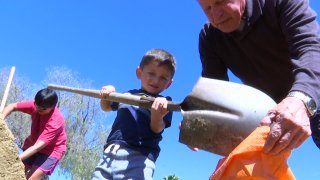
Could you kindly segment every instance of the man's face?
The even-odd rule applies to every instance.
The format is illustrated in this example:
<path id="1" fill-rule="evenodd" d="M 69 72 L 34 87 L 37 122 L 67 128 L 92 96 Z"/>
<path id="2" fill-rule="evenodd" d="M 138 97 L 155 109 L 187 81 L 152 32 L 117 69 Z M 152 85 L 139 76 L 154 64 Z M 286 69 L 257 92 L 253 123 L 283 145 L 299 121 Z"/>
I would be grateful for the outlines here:
<path id="1" fill-rule="evenodd" d="M 244 13 L 245 8 L 246 0 L 198 0 L 199 3 L 211 24 L 215 27 L 223 32 L 227 33 L 232 32 L 236 30 L 240 27 L 241 19 Z"/>

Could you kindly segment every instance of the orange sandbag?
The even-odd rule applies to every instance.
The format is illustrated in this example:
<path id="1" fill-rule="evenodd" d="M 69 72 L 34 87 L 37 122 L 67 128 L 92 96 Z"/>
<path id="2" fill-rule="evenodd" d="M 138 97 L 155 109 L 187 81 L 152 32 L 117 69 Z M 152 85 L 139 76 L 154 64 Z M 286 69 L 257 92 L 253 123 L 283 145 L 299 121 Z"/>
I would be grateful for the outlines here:
<path id="1" fill-rule="evenodd" d="M 209 180 L 232 180 L 236 179 L 247 180 L 261 180 L 265 179 L 284 180 L 294 180 L 295 178 L 293 174 L 287 164 L 288 157 L 290 156 L 290 151 L 283 152 L 277 155 L 271 155 L 265 154 L 262 150 L 266 139 L 270 129 L 268 126 L 262 126 L 257 128 L 243 141 L 226 157 L 220 159 L 217 166 L 215 171 Z"/>

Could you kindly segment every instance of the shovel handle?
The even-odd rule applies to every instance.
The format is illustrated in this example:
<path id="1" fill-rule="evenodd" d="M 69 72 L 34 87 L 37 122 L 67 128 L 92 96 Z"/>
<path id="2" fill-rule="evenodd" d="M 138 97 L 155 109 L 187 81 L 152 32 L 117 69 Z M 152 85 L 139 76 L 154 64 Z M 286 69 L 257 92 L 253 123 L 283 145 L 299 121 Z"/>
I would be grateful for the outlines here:
<path id="1" fill-rule="evenodd" d="M 51 89 L 56 90 L 60 90 L 79 94 L 87 96 L 106 100 L 110 101 L 123 103 L 137 106 L 150 109 L 155 98 L 151 97 L 133 95 L 128 93 L 120 93 L 114 92 L 109 94 L 109 96 L 102 98 L 99 90 L 86 89 L 82 88 L 76 88 L 59 85 L 53 84 L 48 84 L 48 88 Z M 168 104 L 168 110 L 171 111 L 181 111 L 181 107 L 180 104 L 169 101 Z"/>
<path id="2" fill-rule="evenodd" d="M 5 106 L 8 95 L 10 88 L 13 77 L 15 71 L 15 67 L 14 65 L 11 69 L 8 80 L 6 87 L 1 103 L 0 108 L 0 112 L 2 112 Z"/>

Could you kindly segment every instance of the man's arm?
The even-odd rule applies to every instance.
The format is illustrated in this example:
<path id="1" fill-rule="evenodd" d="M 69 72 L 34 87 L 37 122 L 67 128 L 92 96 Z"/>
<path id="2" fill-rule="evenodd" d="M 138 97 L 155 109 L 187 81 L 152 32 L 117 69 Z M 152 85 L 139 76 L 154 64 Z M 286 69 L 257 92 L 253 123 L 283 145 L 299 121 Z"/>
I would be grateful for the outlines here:
<path id="1" fill-rule="evenodd" d="M 319 105 L 320 93 L 319 88 L 320 90 L 320 43 L 319 26 L 316 20 L 316 14 L 309 6 L 308 1 L 302 0 L 293 0 L 289 1 L 285 0 L 279 0 L 278 12 L 279 12 L 278 16 L 280 20 L 280 25 L 283 33 L 286 38 L 288 45 L 288 49 L 290 53 L 290 57 L 294 68 L 293 72 L 294 78 L 294 82 L 290 91 L 300 91 L 305 93 L 309 95 L 315 102 L 318 107 Z"/>
<path id="2" fill-rule="evenodd" d="M 228 81 L 229 80 L 227 72 L 227 67 L 221 62 L 219 58 L 216 54 L 215 44 L 214 44 L 216 41 L 214 35 L 214 28 L 209 24 L 211 23 L 206 23 L 208 24 L 205 24 L 199 35 L 199 52 L 202 66 L 202 70 L 201 74 L 203 77 L 217 79 Z"/>
<path id="3" fill-rule="evenodd" d="M 316 19 L 316 14 L 311 10 L 306 0 L 293 0 L 289 1 L 283 0 L 278 0 L 279 5 L 277 10 L 281 28 L 283 33 L 286 38 L 288 45 L 288 49 L 290 52 L 290 56 L 294 69 L 293 68 L 294 81 L 290 92 L 295 91 L 301 92 L 309 96 L 314 100 L 317 106 L 319 106 L 320 92 L 318 89 L 320 88 L 320 52 L 319 31 Z M 299 147 L 311 134 L 310 121 L 311 115 L 303 101 L 297 97 L 288 96 L 273 108 L 270 110 L 266 117 L 261 122 L 262 125 L 271 125 L 270 132 L 265 144 L 264 149 L 266 153 L 276 154 L 279 152 L 293 149 Z"/>

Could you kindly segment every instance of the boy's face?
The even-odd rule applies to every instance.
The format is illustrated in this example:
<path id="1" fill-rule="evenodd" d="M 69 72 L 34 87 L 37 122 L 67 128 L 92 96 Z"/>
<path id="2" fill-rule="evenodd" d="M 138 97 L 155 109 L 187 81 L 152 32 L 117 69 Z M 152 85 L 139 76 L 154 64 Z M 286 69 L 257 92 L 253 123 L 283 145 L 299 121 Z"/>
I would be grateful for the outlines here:
<path id="1" fill-rule="evenodd" d="M 172 73 L 165 65 L 159 66 L 158 62 L 152 61 L 149 64 L 145 65 L 142 70 L 139 66 L 136 71 L 137 76 L 141 81 L 141 83 L 142 89 L 148 92 L 153 94 L 157 94 L 161 92 L 170 86 L 173 80 L 172 79 Z"/>
<path id="2" fill-rule="evenodd" d="M 45 107 L 39 106 L 35 104 L 37 110 L 40 115 L 44 115 L 50 113 L 51 111 L 54 107 Z"/>

